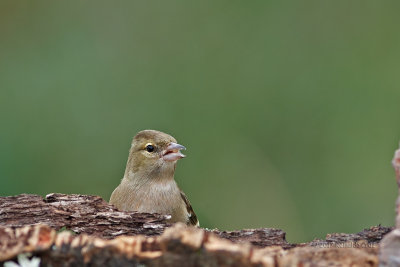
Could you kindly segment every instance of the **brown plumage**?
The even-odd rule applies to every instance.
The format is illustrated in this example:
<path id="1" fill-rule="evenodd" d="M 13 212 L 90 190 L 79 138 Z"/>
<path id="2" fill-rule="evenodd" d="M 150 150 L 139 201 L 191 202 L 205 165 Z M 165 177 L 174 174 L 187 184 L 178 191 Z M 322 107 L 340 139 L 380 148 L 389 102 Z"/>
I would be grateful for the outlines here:
<path id="1" fill-rule="evenodd" d="M 124 176 L 119 186 L 113 192 L 110 199 L 110 204 L 114 205 L 119 209 L 125 211 L 134 211 L 165 214 L 171 215 L 170 222 L 182 222 L 191 225 L 199 225 L 197 218 L 185 194 L 179 188 L 174 179 L 174 174 L 177 160 L 186 157 L 179 151 L 186 148 L 181 145 L 170 135 L 154 130 L 145 130 L 138 133 L 133 139 Z"/>

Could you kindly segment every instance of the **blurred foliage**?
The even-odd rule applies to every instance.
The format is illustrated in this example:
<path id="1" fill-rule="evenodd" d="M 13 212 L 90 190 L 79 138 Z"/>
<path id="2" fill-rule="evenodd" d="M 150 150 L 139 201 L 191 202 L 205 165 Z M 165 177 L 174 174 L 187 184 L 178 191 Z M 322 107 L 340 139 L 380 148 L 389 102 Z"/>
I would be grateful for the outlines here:
<path id="1" fill-rule="evenodd" d="M 226 229 L 261 227 L 277 227 L 285 230 L 289 241 L 306 241 L 333 232 L 354 232 L 376 224 L 393 225 L 396 184 L 390 161 L 400 138 L 400 61 L 399 2 L 391 1 L 290 1 L 212 1 L 208 2 L 166 1 L 7 1 L 0 2 L 0 195 L 11 195 L 25 193 L 46 194 L 52 192 L 92 194 L 108 198 L 122 177 L 132 136 L 141 129 L 157 129 L 171 134 L 187 147 L 187 158 L 179 162 L 175 178 L 189 197 L 203 227 Z"/>

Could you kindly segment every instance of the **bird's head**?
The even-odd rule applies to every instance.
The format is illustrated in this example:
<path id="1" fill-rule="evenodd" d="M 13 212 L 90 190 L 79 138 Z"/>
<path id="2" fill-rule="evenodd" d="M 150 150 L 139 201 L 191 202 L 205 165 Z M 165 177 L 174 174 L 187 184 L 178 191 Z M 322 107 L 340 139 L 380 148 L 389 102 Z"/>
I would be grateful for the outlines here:
<path id="1" fill-rule="evenodd" d="M 178 160 L 186 156 L 179 151 L 185 149 L 185 147 L 177 143 L 176 139 L 165 133 L 153 130 L 142 130 L 133 139 L 130 151 L 125 175 L 128 177 L 130 176 L 161 177 L 168 177 L 173 178 L 175 168 L 177 160 Z"/>

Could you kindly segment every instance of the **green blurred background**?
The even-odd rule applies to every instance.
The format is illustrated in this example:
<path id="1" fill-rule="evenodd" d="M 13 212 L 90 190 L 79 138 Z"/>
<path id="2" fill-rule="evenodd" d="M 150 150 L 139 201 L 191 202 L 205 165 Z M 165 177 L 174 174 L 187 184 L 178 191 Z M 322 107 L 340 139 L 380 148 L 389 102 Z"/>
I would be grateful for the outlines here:
<path id="1" fill-rule="evenodd" d="M 399 2 L 357 1 L 290 1 L 213 1 L 207 2 L 163 1 L 0 1 L 0 195 L 31 193 L 44 195 L 51 192 L 93 194 L 108 198 L 122 177 L 132 136 L 141 129 L 157 129 L 171 134 L 187 147 L 187 158 L 179 162 L 175 179 L 189 197 L 203 227 L 226 229 L 262 227 L 276 227 L 285 230 L 289 241 L 296 242 L 320 238 L 331 232 L 355 232 L 376 224 L 393 225 L 396 190 L 394 174 L 390 162 L 400 139 L 400 61 Z"/>

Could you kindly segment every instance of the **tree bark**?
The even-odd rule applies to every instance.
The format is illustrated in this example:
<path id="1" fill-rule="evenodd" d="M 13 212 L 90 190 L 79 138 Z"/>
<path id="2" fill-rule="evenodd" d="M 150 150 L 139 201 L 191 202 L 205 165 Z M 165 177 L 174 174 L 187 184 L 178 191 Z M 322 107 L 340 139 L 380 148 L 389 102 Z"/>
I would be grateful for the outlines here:
<path id="1" fill-rule="evenodd" d="M 40 259 L 41 266 L 78 266 L 82 265 L 105 266 L 127 266 L 143 264 L 147 266 L 289 266 L 294 265 L 311 266 L 324 266 L 331 264 L 346 266 L 357 264 L 361 266 L 378 266 L 378 244 L 384 235 L 389 232 L 390 228 L 378 226 L 370 228 L 356 234 L 328 234 L 325 240 L 314 240 L 308 243 L 296 244 L 287 243 L 283 230 L 270 228 L 231 231 L 207 230 L 178 224 L 171 226 L 163 215 L 119 211 L 98 196 L 53 194 L 47 195 L 44 199 L 40 196 L 23 194 L 11 197 L 0 197 L 0 262 L 3 263 L 10 260 L 17 261 L 16 257 L 22 253 L 31 253 L 31 257 Z"/>
<path id="2" fill-rule="evenodd" d="M 396 203 L 396 229 L 387 234 L 380 244 L 380 252 L 379 254 L 380 266 L 385 267 L 400 266 L 400 149 L 395 151 L 394 157 L 392 161 L 392 164 L 395 170 L 397 184 L 398 186 L 398 195 Z"/>

